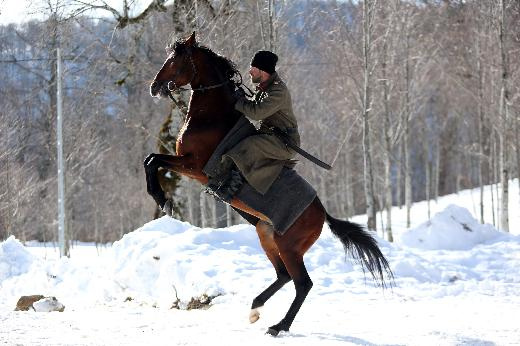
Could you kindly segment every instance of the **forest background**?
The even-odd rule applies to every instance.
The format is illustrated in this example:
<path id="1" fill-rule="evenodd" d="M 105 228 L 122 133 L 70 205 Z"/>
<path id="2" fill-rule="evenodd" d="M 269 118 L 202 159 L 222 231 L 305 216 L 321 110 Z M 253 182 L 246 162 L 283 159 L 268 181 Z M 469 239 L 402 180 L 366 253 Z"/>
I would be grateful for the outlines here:
<path id="1" fill-rule="evenodd" d="M 109 243 L 161 214 L 147 193 L 142 162 L 150 152 L 171 152 L 190 96 L 185 92 L 174 95 L 181 106 L 149 97 L 149 84 L 166 58 L 165 46 L 196 31 L 200 43 L 235 61 L 247 84 L 249 61 L 256 50 L 269 48 L 279 55 L 278 71 L 289 86 L 302 137 L 302 147 L 335 166 L 327 172 L 302 158 L 296 168 L 317 190 L 320 198 L 331 214 L 344 218 L 361 213 L 368 215 L 368 228 L 384 232 L 387 239 L 392 240 L 391 205 L 407 208 L 407 224 L 413 218 L 412 201 L 429 200 L 464 189 L 493 184 L 495 193 L 490 205 L 480 200 L 480 221 L 490 223 L 507 232 L 509 228 L 508 215 L 520 206 L 508 204 L 510 180 L 520 175 L 520 0 L 461 1 L 437 0 L 408 1 L 396 0 L 337 1 L 211 0 L 154 0 L 141 11 L 132 11 L 133 2 L 124 0 L 117 9 L 102 1 L 48 0 L 34 7 L 42 18 L 0 27 L 0 241 L 13 234 L 20 240 L 56 241 L 57 237 L 57 159 L 56 136 L 57 81 L 57 47 L 61 49 L 63 60 L 63 112 L 67 239 Z M 164 171 L 160 178 L 178 205 L 178 217 L 198 226 L 218 227 L 244 222 L 236 213 L 204 193 L 200 184 Z M 491 220 L 484 220 L 485 209 L 493 211 Z"/>

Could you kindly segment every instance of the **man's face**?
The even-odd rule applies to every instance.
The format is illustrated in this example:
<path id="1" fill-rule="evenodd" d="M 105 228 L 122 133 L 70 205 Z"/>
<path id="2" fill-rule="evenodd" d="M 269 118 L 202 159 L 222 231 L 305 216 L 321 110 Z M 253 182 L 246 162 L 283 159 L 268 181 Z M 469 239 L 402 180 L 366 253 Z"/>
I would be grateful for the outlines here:
<path id="1" fill-rule="evenodd" d="M 261 72 L 262 71 L 257 68 L 252 66 L 249 71 L 251 78 L 252 83 L 259 83 L 262 81 Z"/>

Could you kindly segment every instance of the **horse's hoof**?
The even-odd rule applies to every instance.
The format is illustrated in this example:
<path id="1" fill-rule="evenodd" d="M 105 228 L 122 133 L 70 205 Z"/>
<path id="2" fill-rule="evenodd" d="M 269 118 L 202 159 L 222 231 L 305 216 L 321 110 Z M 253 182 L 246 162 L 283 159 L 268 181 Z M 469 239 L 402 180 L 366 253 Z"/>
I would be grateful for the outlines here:
<path id="1" fill-rule="evenodd" d="M 276 329 L 273 327 L 269 327 L 266 333 L 267 334 L 268 334 L 275 337 L 278 336 L 278 335 L 280 331 Z"/>
<path id="2" fill-rule="evenodd" d="M 275 337 L 278 336 L 281 331 L 283 331 L 288 332 L 289 328 L 283 325 L 286 323 L 281 322 L 268 328 L 267 332 L 265 333 Z"/>
<path id="3" fill-rule="evenodd" d="M 258 309 L 257 308 L 250 310 L 249 319 L 250 323 L 255 323 L 260 318 L 260 314 Z"/>

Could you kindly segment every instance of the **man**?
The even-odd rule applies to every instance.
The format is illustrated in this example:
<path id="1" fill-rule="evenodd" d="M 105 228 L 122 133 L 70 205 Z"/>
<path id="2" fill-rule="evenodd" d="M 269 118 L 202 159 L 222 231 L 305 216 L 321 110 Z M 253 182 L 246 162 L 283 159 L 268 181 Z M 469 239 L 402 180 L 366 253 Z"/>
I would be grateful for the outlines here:
<path id="1" fill-rule="evenodd" d="M 221 173 L 217 180 L 210 180 L 209 187 L 216 192 L 223 192 L 224 200 L 230 199 L 235 191 L 215 191 L 219 189 L 224 190 L 229 189 L 231 176 L 230 172 L 237 167 L 249 184 L 261 194 L 265 194 L 281 172 L 284 166 L 294 167 L 295 163 L 292 159 L 296 153 L 283 142 L 290 141 L 297 146 L 301 145 L 298 131 L 297 122 L 293 113 L 291 97 L 288 88 L 278 75 L 276 71 L 277 55 L 269 51 L 258 51 L 252 59 L 249 72 L 253 83 L 258 85 L 253 99 L 249 100 L 241 93 L 237 93 L 235 109 L 243 114 L 251 120 L 259 121 L 260 125 L 258 133 L 243 140 L 222 156 Z M 237 190 L 236 186 L 230 190 Z M 272 134 L 274 129 L 277 134 Z"/>

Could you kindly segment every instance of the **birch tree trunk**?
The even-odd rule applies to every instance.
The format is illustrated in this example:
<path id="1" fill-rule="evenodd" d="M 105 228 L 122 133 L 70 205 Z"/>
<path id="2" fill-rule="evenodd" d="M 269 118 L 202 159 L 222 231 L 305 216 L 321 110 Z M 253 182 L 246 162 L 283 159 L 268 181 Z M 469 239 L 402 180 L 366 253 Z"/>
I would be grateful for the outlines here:
<path id="1" fill-rule="evenodd" d="M 5 144 L 1 149 L 0 159 L 4 158 L 2 155 L 5 155 L 5 165 L 1 166 L 3 171 L 5 168 L 5 194 L 0 191 L 0 195 L 2 198 L 0 201 L 5 201 L 6 207 L 5 217 L 1 213 L 3 205 L 0 202 L 0 226 L 4 225 L 5 233 L 4 237 L 0 232 L 0 240 L 5 240 L 11 236 L 11 217 L 12 213 L 11 208 L 12 195 L 11 190 L 10 165 L 10 159 L 11 153 L 9 149 L 9 145 L 10 143 L 9 139 L 10 135 L 10 127 L 6 127 L 0 126 L 0 130 L 1 138 L 5 138 Z M 5 128 L 5 134 L 1 130 Z M 2 220 L 3 217 L 6 220 Z"/>
<path id="2" fill-rule="evenodd" d="M 234 223 L 233 217 L 232 210 L 231 206 L 228 204 L 226 204 L 226 227 L 229 227 L 233 225 Z"/>
<path id="3" fill-rule="evenodd" d="M 410 128 L 411 122 L 410 99 L 410 73 L 409 50 L 409 40 L 408 35 L 406 35 L 405 44 L 405 105 L 404 138 L 404 167 L 405 189 L 406 220 L 406 227 L 410 227 L 411 223 L 412 188 L 412 172 L 410 156 Z"/>
<path id="4" fill-rule="evenodd" d="M 399 209 L 402 209 L 403 204 L 402 193 L 402 176 L 404 168 L 403 167 L 403 162 L 402 162 L 404 154 L 404 140 L 398 144 L 398 158 L 396 161 L 397 166 L 396 189 L 396 198 Z"/>
<path id="5" fill-rule="evenodd" d="M 434 178 L 434 190 L 433 188 L 434 194 L 434 198 L 436 202 L 437 202 L 439 195 L 439 191 L 440 171 L 440 155 L 441 151 L 440 146 L 440 140 L 438 135 L 437 134 L 436 143 L 435 159 Z"/>
<path id="6" fill-rule="evenodd" d="M 214 203 L 214 226 L 218 228 L 223 228 L 227 226 L 228 225 L 227 216 L 227 204 L 217 200 L 215 200 Z"/>
<path id="7" fill-rule="evenodd" d="M 256 6 L 259 28 L 264 48 L 272 51 L 276 50 L 277 40 L 276 14 L 275 12 L 276 8 L 274 0 L 267 0 L 267 24 L 264 24 L 264 20 L 262 12 L 260 5 L 259 0 L 256 0 Z"/>
<path id="8" fill-rule="evenodd" d="M 501 79 L 500 106 L 499 112 L 501 120 L 500 132 L 500 164 L 501 196 L 500 215 L 500 227 L 504 232 L 509 232 L 509 217 L 508 210 L 509 188 L 509 141 L 508 130 L 509 116 L 508 112 L 509 96 L 508 84 L 509 70 L 506 48 L 506 36 L 507 30 L 505 18 L 505 0 L 500 0 L 499 27 L 499 42 L 501 58 Z"/>
<path id="9" fill-rule="evenodd" d="M 461 162 L 462 156 L 460 150 L 457 150 L 455 154 L 456 159 L 455 162 L 456 183 L 455 190 L 456 194 L 460 194 L 459 193 L 461 190 L 461 171 L 462 171 L 461 167 L 462 163 Z"/>
<path id="10" fill-rule="evenodd" d="M 189 180 L 186 183 L 186 187 L 188 199 L 187 204 L 188 204 L 188 208 L 189 222 L 194 225 L 201 225 L 202 221 L 200 205 L 200 200 L 201 196 L 200 189 L 196 184 L 199 184 L 193 181 Z"/>
<path id="11" fill-rule="evenodd" d="M 387 58 L 387 46 L 385 41 L 384 48 L 384 54 L 382 66 L 383 89 L 384 109 L 384 125 L 383 129 L 385 153 L 384 156 L 384 196 L 383 194 L 384 208 L 386 211 L 386 232 L 388 241 L 393 242 L 392 225 L 392 217 L 391 213 L 392 205 L 392 195 L 391 172 L 391 154 L 392 150 L 391 135 L 391 124 L 390 115 L 388 83 L 386 60 Z"/>
<path id="12" fill-rule="evenodd" d="M 519 195 L 520 193 L 520 118 L 516 113 L 515 115 L 515 133 L 516 153 L 517 173 L 517 178 L 519 189 Z"/>
<path id="13" fill-rule="evenodd" d="M 483 87 L 482 53 L 481 46 L 481 38 L 480 21 L 477 21 L 476 49 L 477 61 L 478 89 L 478 164 L 478 181 L 480 193 L 480 197 L 479 201 L 480 207 L 480 222 L 484 225 L 484 183 L 483 179 L 484 169 L 484 140 L 483 136 L 484 116 L 483 106 L 484 102 Z"/>
<path id="14" fill-rule="evenodd" d="M 268 6 L 269 28 L 269 44 L 268 49 L 271 50 L 275 50 L 276 37 L 275 18 L 275 7 L 274 0 L 268 0 Z"/>
<path id="15" fill-rule="evenodd" d="M 424 120 L 423 127 L 423 153 L 424 159 L 425 181 L 425 186 L 424 184 L 425 192 L 425 197 L 427 204 L 427 215 L 429 221 L 431 218 L 431 207 L 430 203 L 431 187 L 431 170 L 430 151 L 430 147 L 428 139 L 428 135 L 427 124 L 426 119 L 422 119 Z"/>
<path id="16" fill-rule="evenodd" d="M 383 144 L 384 150 L 383 157 L 384 169 L 383 190 L 381 195 L 381 199 L 383 206 L 381 209 L 386 211 L 386 224 L 383 230 L 383 234 L 386 233 L 388 241 L 393 242 L 392 223 L 392 207 L 393 203 L 392 194 L 392 174 L 391 170 L 392 166 L 393 138 L 391 115 L 392 112 L 390 102 L 390 89 L 388 71 L 388 63 L 391 59 L 388 53 L 389 41 L 392 37 L 394 25 L 395 11 L 394 3 L 388 5 L 389 12 L 385 6 L 382 10 L 382 20 L 387 28 L 383 38 L 381 64 L 381 74 L 383 86 Z M 381 219 L 383 214 L 381 210 Z"/>
<path id="17" fill-rule="evenodd" d="M 207 208 L 206 197 L 204 193 L 201 193 L 199 198 L 200 208 L 200 214 L 201 218 L 200 223 L 200 227 L 204 228 L 209 226 L 207 214 Z"/>
<path id="18" fill-rule="evenodd" d="M 188 220 L 191 224 L 195 224 L 194 221 L 194 215 L 193 200 L 191 190 L 189 187 L 186 187 L 186 203 L 188 214 Z"/>
<path id="19" fill-rule="evenodd" d="M 384 201 L 386 213 L 386 230 L 387 240 L 391 242 L 394 240 L 392 230 L 392 196 L 391 173 L 391 162 L 389 156 L 390 155 L 386 155 L 385 160 L 385 176 Z"/>
<path id="20" fill-rule="evenodd" d="M 367 0 L 363 2 L 363 64 L 364 72 L 363 93 L 363 107 L 362 111 L 363 123 L 363 143 L 364 165 L 364 184 L 366 203 L 366 211 L 368 219 L 367 224 L 368 229 L 375 231 L 377 228 L 374 189 L 374 181 L 371 152 L 371 142 L 370 121 L 369 121 L 371 109 L 371 72 L 373 63 L 372 59 L 372 35 L 373 21 L 376 1 L 371 1 Z"/>
<path id="21" fill-rule="evenodd" d="M 347 185 L 346 183 L 347 189 L 346 195 L 347 199 L 347 211 L 346 209 L 347 215 L 345 216 L 349 217 L 354 216 L 355 212 L 354 187 L 353 182 L 354 178 L 350 168 L 350 165 L 346 165 L 345 171 L 346 173 L 345 180 L 346 178 Z M 353 162 L 353 157 L 352 159 L 353 153 L 349 150 L 347 153 L 347 162 Z"/>
<path id="22" fill-rule="evenodd" d="M 324 175 L 323 174 L 320 178 L 320 182 L 319 187 L 320 193 L 319 193 L 322 203 L 326 208 L 328 207 L 328 203 L 329 197 L 327 193 L 326 186 L 326 180 Z"/>
<path id="23" fill-rule="evenodd" d="M 489 163 L 489 170 L 491 178 L 490 190 L 491 198 L 492 221 L 495 228 L 497 224 L 495 214 L 496 209 L 495 208 L 495 204 L 494 187 L 496 183 L 497 179 L 496 174 L 496 167 L 495 163 L 496 159 L 496 141 L 492 133 L 490 140 L 490 151 L 491 153 Z"/>

